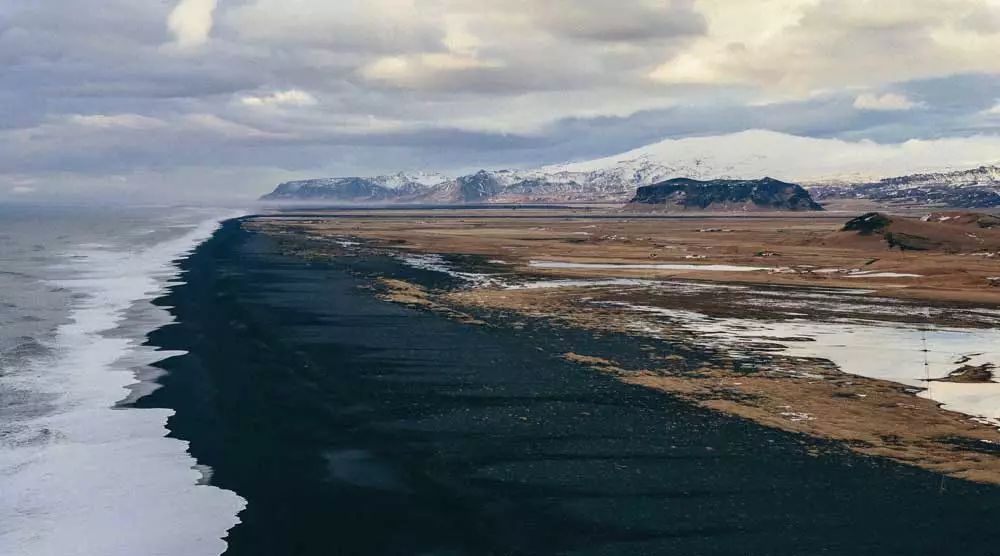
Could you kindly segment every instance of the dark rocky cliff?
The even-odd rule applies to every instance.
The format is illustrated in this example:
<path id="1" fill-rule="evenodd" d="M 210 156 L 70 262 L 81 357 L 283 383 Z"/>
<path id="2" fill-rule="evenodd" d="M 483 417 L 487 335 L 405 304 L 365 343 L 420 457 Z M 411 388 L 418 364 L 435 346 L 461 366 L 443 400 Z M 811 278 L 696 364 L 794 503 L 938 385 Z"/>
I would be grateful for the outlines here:
<path id="1" fill-rule="evenodd" d="M 768 210 L 791 211 L 816 211 L 823 210 L 801 186 L 769 178 L 757 180 L 716 180 L 702 181 L 685 178 L 677 178 L 638 188 L 637 193 L 630 203 L 634 207 L 648 206 L 652 208 L 662 207 L 666 209 L 685 210 Z"/>

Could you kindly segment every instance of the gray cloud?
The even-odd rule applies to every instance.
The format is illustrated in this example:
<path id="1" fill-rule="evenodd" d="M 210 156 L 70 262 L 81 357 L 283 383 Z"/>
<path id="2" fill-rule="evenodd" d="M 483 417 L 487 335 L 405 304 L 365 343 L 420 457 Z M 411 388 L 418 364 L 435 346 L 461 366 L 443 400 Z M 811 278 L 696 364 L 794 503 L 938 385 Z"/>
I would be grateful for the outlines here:
<path id="1" fill-rule="evenodd" d="M 424 0 L 221 0 L 195 39 L 181 46 L 167 23 L 177 3 L 108 1 L 89 11 L 68 0 L 0 7 L 0 192 L 15 187 L 57 191 L 74 183 L 148 185 L 161 195 L 175 176 L 179 194 L 206 190 L 259 193 L 277 175 L 372 173 L 400 168 L 454 170 L 539 164 L 611 154 L 667 137 L 702 136 L 759 128 L 811 136 L 884 141 L 996 133 L 1000 118 L 985 113 L 998 103 L 1000 80 L 990 45 L 1000 46 L 999 10 L 980 0 L 918 0 L 875 7 L 859 1 L 764 0 L 753 6 L 721 0 L 630 1 Z M 919 110 L 858 110 L 858 97 L 910 100 Z"/>
<path id="2" fill-rule="evenodd" d="M 558 35 L 591 41 L 608 42 L 638 43 L 657 40 L 670 40 L 685 36 L 700 35 L 706 31 L 705 18 L 695 10 L 692 2 L 688 0 L 669 2 L 607 2 L 603 0 L 551 0 L 532 4 L 538 12 L 540 26 Z"/>

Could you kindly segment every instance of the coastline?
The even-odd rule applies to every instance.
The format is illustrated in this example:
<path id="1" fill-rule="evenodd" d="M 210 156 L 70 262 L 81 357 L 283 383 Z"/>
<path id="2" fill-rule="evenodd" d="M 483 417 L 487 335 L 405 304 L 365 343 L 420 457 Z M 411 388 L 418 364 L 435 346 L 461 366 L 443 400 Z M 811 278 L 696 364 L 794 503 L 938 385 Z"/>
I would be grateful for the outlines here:
<path id="1" fill-rule="evenodd" d="M 375 253 L 398 257 L 403 263 L 451 280 L 428 288 L 398 280 L 382 281 L 383 297 L 467 322 L 479 322 L 478 313 L 496 311 L 598 333 L 622 335 L 646 347 L 648 358 L 626 363 L 579 348 L 560 351 L 603 361 L 593 366 L 628 382 L 663 391 L 698 405 L 789 431 L 837 441 L 859 453 L 887 458 L 961 478 L 1000 485 L 1000 462 L 996 383 L 949 383 L 943 379 L 963 365 L 989 364 L 999 356 L 992 349 L 1000 312 L 935 294 L 936 301 L 909 299 L 884 282 L 913 281 L 910 277 L 862 278 L 787 280 L 785 273 L 714 271 L 650 271 L 650 266 L 701 268 L 705 261 L 669 263 L 631 259 L 633 269 L 618 270 L 624 256 L 648 250 L 648 244 L 667 245 L 662 237 L 641 237 L 639 246 L 619 235 L 604 235 L 596 242 L 571 229 L 597 235 L 601 220 L 532 217 L 518 222 L 462 212 L 447 222 L 377 218 L 377 214 L 313 216 L 305 219 L 263 216 L 247 224 L 284 242 L 287 251 L 314 260 L 360 257 Z M 596 263 L 536 265 L 537 257 L 565 259 L 579 252 Z M 702 249 L 711 249 L 717 235 L 694 232 Z M 814 224 L 798 219 L 808 236 L 815 236 Z M 627 218 L 616 225 L 637 232 Z M 739 253 L 731 254 L 725 262 L 743 262 Z M 652 231 L 644 221 L 638 230 Z"/>
<path id="2" fill-rule="evenodd" d="M 29 233 L 33 254 L 45 254 L 28 261 L 43 285 L 68 296 L 64 317 L 55 322 L 51 335 L 40 339 L 48 349 L 40 355 L 2 373 L 5 416 L 0 463 L 4 484 L 0 513 L 0 552 L 20 555 L 71 554 L 103 554 L 114 556 L 140 553 L 168 556 L 179 553 L 209 556 L 224 553 L 226 531 L 236 523 L 244 502 L 238 495 L 210 485 L 210 471 L 189 454 L 186 443 L 168 436 L 169 409 L 136 409 L 131 403 L 155 388 L 154 362 L 176 354 L 156 350 L 143 344 L 148 331 L 170 324 L 170 315 L 152 302 L 183 277 L 175 264 L 213 234 L 222 215 L 199 209 L 166 213 L 136 207 L 111 213 L 95 209 L 68 217 L 48 235 Z M 44 217 L 49 209 L 41 208 L 37 215 Z"/>
<path id="3" fill-rule="evenodd" d="M 622 335 L 579 330 L 502 311 L 476 311 L 483 324 L 467 324 L 428 310 L 380 300 L 371 287 L 379 277 L 431 289 L 448 284 L 449 276 L 404 264 L 392 256 L 358 255 L 334 259 L 292 253 L 280 238 L 245 230 L 231 221 L 182 263 L 186 278 L 161 303 L 172 306 L 177 322 L 150 335 L 153 346 L 188 352 L 162 362 L 161 388 L 139 402 L 141 406 L 172 408 L 171 435 L 189 442 L 192 455 L 214 468 L 213 484 L 236 491 L 249 501 L 240 524 L 231 531 L 228 554 L 327 554 L 333 545 L 348 553 L 389 554 L 408 553 L 621 554 L 670 550 L 693 554 L 728 554 L 749 543 L 772 555 L 824 551 L 831 554 L 937 553 L 958 550 L 981 552 L 992 547 L 992 536 L 980 524 L 983 515 L 1000 508 L 1000 488 L 949 479 L 942 494 L 942 476 L 884 459 L 859 456 L 834 443 L 764 427 L 622 381 L 561 357 L 567 346 L 628 364 L 648 359 L 640 345 Z"/>

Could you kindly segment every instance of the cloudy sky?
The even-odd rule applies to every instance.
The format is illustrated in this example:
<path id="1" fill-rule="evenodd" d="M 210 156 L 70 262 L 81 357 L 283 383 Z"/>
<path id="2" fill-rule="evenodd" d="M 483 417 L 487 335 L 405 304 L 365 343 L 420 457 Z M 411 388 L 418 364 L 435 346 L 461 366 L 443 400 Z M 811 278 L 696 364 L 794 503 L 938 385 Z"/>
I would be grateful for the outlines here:
<path id="1" fill-rule="evenodd" d="M 967 137 L 996 141 L 1000 125 L 1000 0 L 175 0 L 147 1 L 9 0 L 0 6 L 0 198 L 19 196 L 256 196 L 282 179 L 425 169 L 453 172 L 483 167 L 530 166 L 609 155 L 665 138 L 720 135 L 748 129 L 766 129 L 804 136 L 885 143 Z"/>

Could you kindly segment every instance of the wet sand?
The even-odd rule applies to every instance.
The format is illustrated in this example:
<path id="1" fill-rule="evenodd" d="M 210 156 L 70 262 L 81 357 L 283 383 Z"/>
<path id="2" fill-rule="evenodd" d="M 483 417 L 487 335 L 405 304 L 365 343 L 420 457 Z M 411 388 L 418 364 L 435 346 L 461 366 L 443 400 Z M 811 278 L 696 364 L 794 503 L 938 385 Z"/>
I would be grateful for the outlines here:
<path id="1" fill-rule="evenodd" d="M 987 519 L 1000 508 L 1000 490 L 845 450 L 838 444 L 758 425 L 622 380 L 563 356 L 575 351 L 631 368 L 649 359 L 645 343 L 623 334 L 574 328 L 504 310 L 479 310 L 473 316 L 483 324 L 468 324 L 426 308 L 380 300 L 378 279 L 417 285 L 417 291 L 445 291 L 455 286 L 455 277 L 408 266 L 389 256 L 300 257 L 282 238 L 247 232 L 231 222 L 184 263 L 185 283 L 172 288 L 169 300 L 179 321 L 150 337 L 152 345 L 190 352 L 164 362 L 163 386 L 140 403 L 176 410 L 169 424 L 173 436 L 190 441 L 192 454 L 215 470 L 211 482 L 245 496 L 249 504 L 231 534 L 229 554 L 735 554 L 990 554 L 996 541 Z"/>

